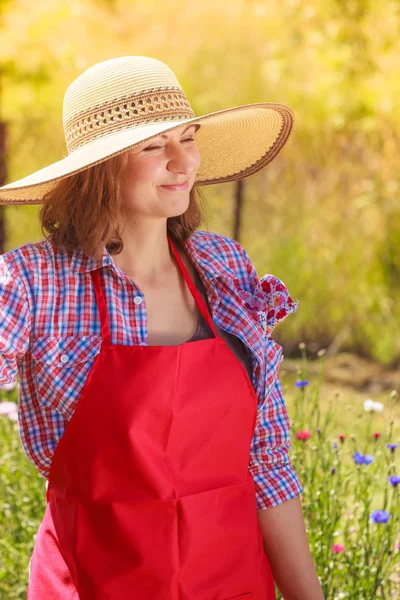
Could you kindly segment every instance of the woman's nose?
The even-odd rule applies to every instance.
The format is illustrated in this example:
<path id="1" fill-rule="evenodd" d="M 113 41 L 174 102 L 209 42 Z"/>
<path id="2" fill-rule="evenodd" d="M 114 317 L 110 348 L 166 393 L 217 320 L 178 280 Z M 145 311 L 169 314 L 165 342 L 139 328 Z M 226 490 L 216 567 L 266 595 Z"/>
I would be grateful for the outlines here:
<path id="1" fill-rule="evenodd" d="M 182 144 L 178 143 L 171 148 L 170 153 L 168 164 L 168 169 L 175 172 L 179 172 L 184 173 L 189 175 L 195 170 L 196 166 L 196 162 L 194 158 L 187 151 Z"/>

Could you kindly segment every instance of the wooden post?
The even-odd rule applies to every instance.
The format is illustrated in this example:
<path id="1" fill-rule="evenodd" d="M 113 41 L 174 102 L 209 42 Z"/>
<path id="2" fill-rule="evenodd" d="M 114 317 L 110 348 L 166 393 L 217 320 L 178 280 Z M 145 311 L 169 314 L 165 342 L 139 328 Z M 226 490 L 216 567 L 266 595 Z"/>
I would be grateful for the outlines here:
<path id="1" fill-rule="evenodd" d="M 240 242 L 241 226 L 242 220 L 243 194 L 244 184 L 243 180 L 237 180 L 235 188 L 235 195 L 234 218 L 233 237 L 236 241 Z"/>

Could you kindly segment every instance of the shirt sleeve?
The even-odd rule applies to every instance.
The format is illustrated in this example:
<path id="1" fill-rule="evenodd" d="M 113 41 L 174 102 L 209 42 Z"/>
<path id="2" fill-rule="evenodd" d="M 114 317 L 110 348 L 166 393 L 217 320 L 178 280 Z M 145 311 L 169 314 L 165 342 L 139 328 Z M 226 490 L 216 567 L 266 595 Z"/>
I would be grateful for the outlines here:
<path id="1" fill-rule="evenodd" d="M 272 390 L 260 409 L 254 435 L 251 443 L 249 469 L 253 476 L 255 484 L 257 508 L 263 509 L 280 504 L 304 492 L 289 455 L 290 445 L 290 423 L 278 373 L 273 380 Z"/>
<path id="2" fill-rule="evenodd" d="M 16 379 L 18 367 L 18 361 L 22 358 L 29 348 L 29 342 L 31 325 L 31 321 L 28 300 L 25 288 L 23 284 L 18 277 L 14 274 L 11 266 L 7 264 L 4 255 L 0 255 L 0 385 L 13 383 Z"/>
<path id="3" fill-rule="evenodd" d="M 264 337 L 266 369 L 265 397 L 258 410 L 257 421 L 250 449 L 249 469 L 255 482 L 257 508 L 264 509 L 280 504 L 302 493 L 303 489 L 289 455 L 290 445 L 290 421 L 279 377 L 279 369 L 282 358 L 282 347 L 272 339 L 271 334 L 275 326 L 289 314 L 297 310 L 297 302 L 293 302 L 284 283 L 272 275 L 266 275 L 259 280 L 254 266 L 246 252 L 242 249 L 249 278 L 249 287 L 252 297 L 249 302 L 258 313 L 260 323 L 265 333 Z"/>

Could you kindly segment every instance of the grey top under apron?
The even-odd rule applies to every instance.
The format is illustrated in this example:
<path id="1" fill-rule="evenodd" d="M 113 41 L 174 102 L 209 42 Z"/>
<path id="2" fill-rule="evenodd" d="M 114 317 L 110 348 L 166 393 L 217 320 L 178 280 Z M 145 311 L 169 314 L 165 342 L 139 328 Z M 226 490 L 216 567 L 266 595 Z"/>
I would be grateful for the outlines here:
<path id="1" fill-rule="evenodd" d="M 251 382 L 252 380 L 252 371 L 249 358 L 244 344 L 239 338 L 223 330 L 214 322 L 214 325 L 219 335 L 224 338 L 225 341 L 236 356 L 246 369 Z M 200 313 L 198 324 L 195 334 L 187 342 L 192 342 L 213 337 L 215 336 L 212 331 Z M 211 315 L 211 312 L 204 285 L 196 269 L 194 269 L 195 273 L 195 278 L 194 282 L 196 286 L 206 303 Z"/>

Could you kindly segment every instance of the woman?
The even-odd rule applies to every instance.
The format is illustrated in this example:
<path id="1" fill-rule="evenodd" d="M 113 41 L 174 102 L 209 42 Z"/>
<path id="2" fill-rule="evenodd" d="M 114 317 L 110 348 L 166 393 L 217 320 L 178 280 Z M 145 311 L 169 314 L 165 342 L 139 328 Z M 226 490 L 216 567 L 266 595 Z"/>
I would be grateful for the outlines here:
<path id="1" fill-rule="evenodd" d="M 21 381 L 19 416 L 22 443 L 29 457 L 48 482 L 46 510 L 38 532 L 30 565 L 29 600 L 104 600 L 132 598 L 143 600 L 226 600 L 230 598 L 274 599 L 274 579 L 285 599 L 319 600 L 323 596 L 308 547 L 299 496 L 303 490 L 289 458 L 289 421 L 278 378 L 281 349 L 270 337 L 273 326 L 296 308 L 284 285 L 271 275 L 260 279 L 242 245 L 228 237 L 196 229 L 200 222 L 197 186 L 243 178 L 261 169 L 279 152 L 290 134 L 293 113 L 285 106 L 265 103 L 233 108 L 196 118 L 175 75 L 164 63 L 148 57 L 124 57 L 99 63 L 81 74 L 69 87 L 64 98 L 64 125 L 68 157 L 0 190 L 1 204 L 42 203 L 41 228 L 49 234 L 41 242 L 25 244 L 1 256 L 0 384 L 14 380 L 18 369 Z"/>

